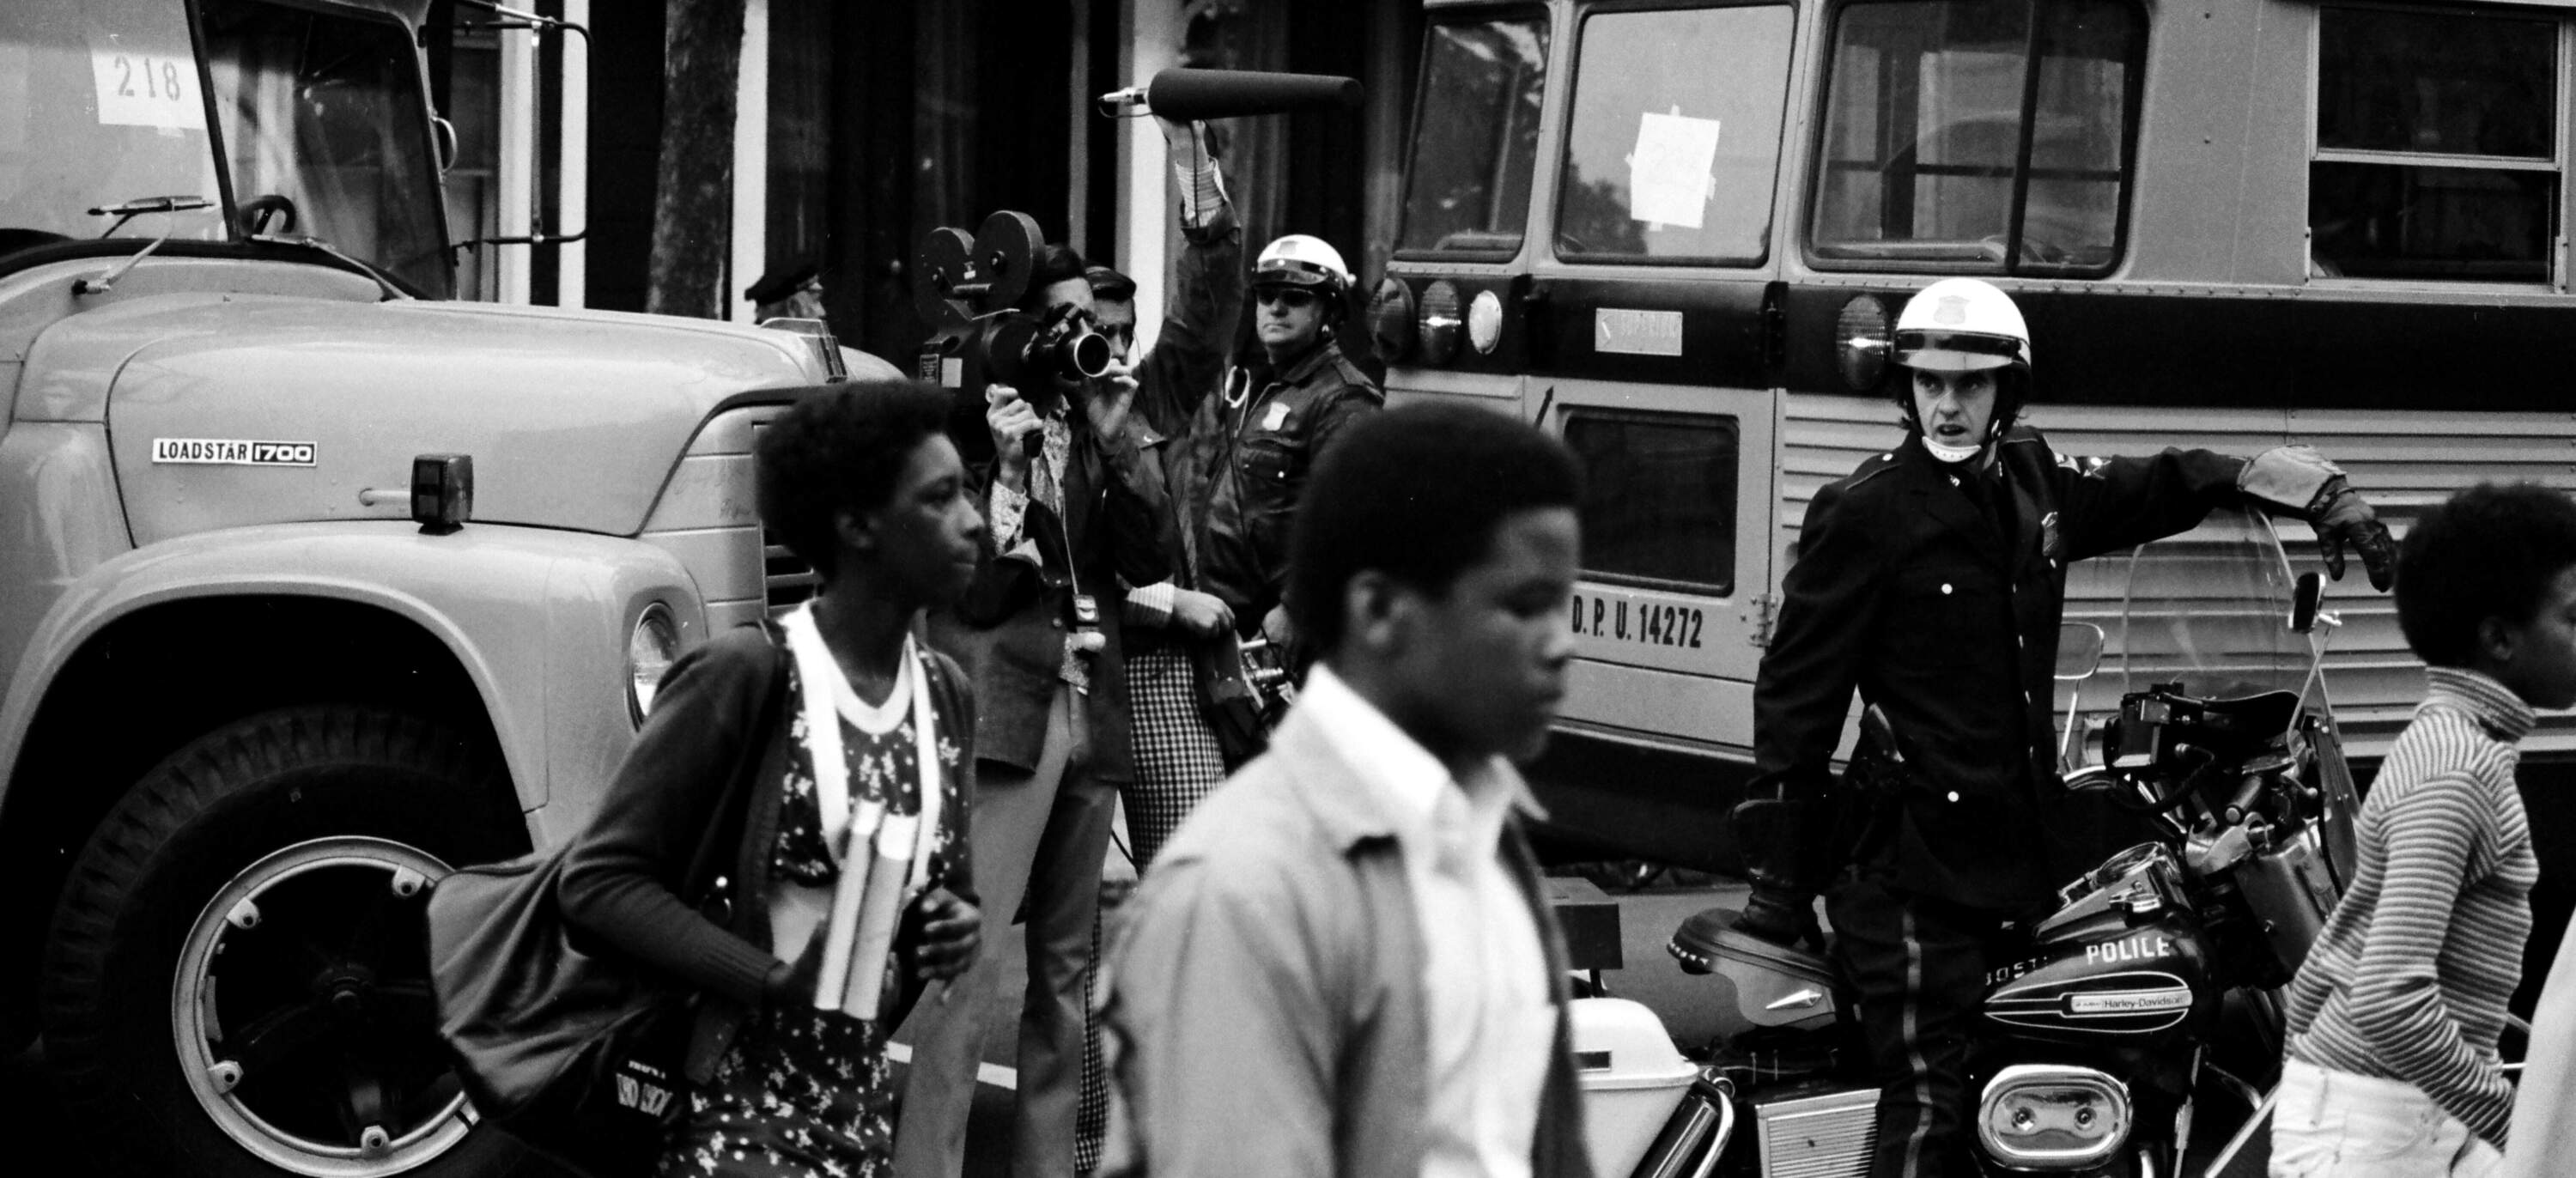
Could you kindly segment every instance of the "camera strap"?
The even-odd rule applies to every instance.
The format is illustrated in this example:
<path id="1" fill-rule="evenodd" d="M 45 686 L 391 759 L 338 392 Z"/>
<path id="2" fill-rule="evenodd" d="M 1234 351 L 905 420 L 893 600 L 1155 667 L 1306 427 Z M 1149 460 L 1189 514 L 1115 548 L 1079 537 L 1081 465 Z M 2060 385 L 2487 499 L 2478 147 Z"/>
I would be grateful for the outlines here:
<path id="1" fill-rule="evenodd" d="M 1069 650 L 1083 654 L 1095 653 L 1105 648 L 1105 638 L 1100 631 L 1101 615 L 1097 599 L 1085 592 L 1081 584 L 1071 533 L 1072 494 L 1065 469 L 1050 472 L 1057 490 L 1056 503 L 1052 507 L 1059 536 L 1058 552 L 1072 597 L 1073 629 L 1068 638 Z M 1080 460 L 1078 444 L 1065 447 L 1064 464 L 1068 468 Z"/>

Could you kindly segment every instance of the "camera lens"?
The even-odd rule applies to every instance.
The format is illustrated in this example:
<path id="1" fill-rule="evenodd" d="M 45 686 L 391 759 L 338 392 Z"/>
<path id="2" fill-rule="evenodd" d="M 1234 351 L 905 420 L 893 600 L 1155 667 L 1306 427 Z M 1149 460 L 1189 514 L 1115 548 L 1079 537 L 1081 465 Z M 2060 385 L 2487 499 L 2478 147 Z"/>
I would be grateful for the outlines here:
<path id="1" fill-rule="evenodd" d="M 1106 336 L 1083 326 L 1056 345 L 1056 353 L 1059 366 L 1069 378 L 1095 378 L 1106 372 L 1112 358 L 1113 350 Z"/>

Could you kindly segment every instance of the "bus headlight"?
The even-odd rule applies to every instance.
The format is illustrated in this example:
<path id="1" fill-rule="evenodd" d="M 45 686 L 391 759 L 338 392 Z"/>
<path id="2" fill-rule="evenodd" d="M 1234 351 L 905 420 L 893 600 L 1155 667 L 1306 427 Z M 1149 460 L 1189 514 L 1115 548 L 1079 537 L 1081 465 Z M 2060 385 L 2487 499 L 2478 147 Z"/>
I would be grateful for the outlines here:
<path id="1" fill-rule="evenodd" d="M 1423 293 L 1418 314 L 1419 338 L 1426 361 L 1435 364 L 1447 363 L 1456 354 L 1463 324 L 1460 291 L 1451 281 L 1440 280 L 1430 284 Z"/>
<path id="2" fill-rule="evenodd" d="M 1836 330 L 1836 355 L 1841 375 L 1848 387 L 1857 392 L 1875 391 L 1882 380 L 1890 351 L 1890 323 L 1886 307 L 1876 296 L 1863 294 L 1845 303 L 1838 316 Z"/>
<path id="3" fill-rule="evenodd" d="M 1371 298 L 1368 309 L 1372 338 L 1379 357 L 1388 362 L 1400 360 L 1413 344 L 1415 332 L 1415 308 L 1409 286 L 1397 278 L 1390 276 L 1381 279 Z"/>
<path id="4" fill-rule="evenodd" d="M 658 601 L 646 606 L 630 634 L 627 653 L 627 691 L 631 718 L 639 727 L 651 710 L 659 684 L 675 660 L 678 649 L 678 627 L 668 606 Z"/>
<path id="5" fill-rule="evenodd" d="M 1489 289 L 1478 293 L 1470 303 L 1466 316 L 1466 327 L 1469 341 L 1479 354 L 1491 354 L 1498 344 L 1503 325 L 1503 312 L 1499 296 Z"/>

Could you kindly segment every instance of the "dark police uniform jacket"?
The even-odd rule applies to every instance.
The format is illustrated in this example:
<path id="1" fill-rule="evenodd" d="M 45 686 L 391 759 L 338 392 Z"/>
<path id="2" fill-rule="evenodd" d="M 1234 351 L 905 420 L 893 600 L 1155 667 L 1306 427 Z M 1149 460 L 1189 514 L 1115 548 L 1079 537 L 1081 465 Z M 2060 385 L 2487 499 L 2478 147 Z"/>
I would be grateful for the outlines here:
<path id="1" fill-rule="evenodd" d="M 1272 371 L 1265 361 L 1234 373 L 1246 395 L 1207 399 L 1192 427 L 1193 442 L 1208 448 L 1192 458 L 1186 485 L 1175 489 L 1185 500 L 1205 507 L 1191 525 L 1200 588 L 1225 601 L 1243 632 L 1255 632 L 1270 609 L 1282 602 L 1286 584 L 1289 527 L 1297 500 L 1317 458 L 1346 424 L 1382 406 L 1383 396 L 1371 380 L 1328 339 L 1282 370 Z"/>
<path id="2" fill-rule="evenodd" d="M 1887 871 L 1898 888 L 1980 908 L 2009 910 L 2046 898 L 2065 875 L 2092 866 L 2072 853 L 2050 854 L 2059 834 L 2046 819 L 2059 800 L 2052 721 L 2053 673 L 2067 563 L 2188 530 L 2216 506 L 2234 501 L 2242 460 L 2206 451 L 2169 449 L 2152 458 L 2074 459 L 2056 453 L 2038 432 L 2019 426 L 2006 433 L 1988 470 L 1942 463 L 1923 448 L 1919 432 L 1819 492 L 1809 507 L 1755 690 L 1755 793 L 1776 787 L 1787 798 L 1827 798 L 1836 787 L 1829 765 L 1855 691 L 1886 712 L 1915 770 L 1881 816 L 1886 836 L 1866 866 Z M 1991 522 L 1959 480 L 1984 478 L 2008 533 Z M 1794 848 L 1747 846 L 1746 854 L 1784 879 L 1794 871 L 1776 861 Z"/>

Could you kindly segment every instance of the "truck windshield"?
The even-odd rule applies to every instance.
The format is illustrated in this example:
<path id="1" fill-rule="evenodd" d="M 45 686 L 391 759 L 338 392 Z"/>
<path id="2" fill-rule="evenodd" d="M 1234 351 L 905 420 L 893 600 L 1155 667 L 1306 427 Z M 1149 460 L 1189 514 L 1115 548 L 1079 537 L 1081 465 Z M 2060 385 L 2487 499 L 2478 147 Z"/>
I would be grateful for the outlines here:
<path id="1" fill-rule="evenodd" d="M 1491 255 L 1516 254 L 1523 240 L 1544 90 L 1548 34 L 1543 14 L 1434 25 L 1427 33 L 1398 250 Z"/>
<path id="2" fill-rule="evenodd" d="M 215 162 L 185 9 L 171 0 L 10 0 L 0 6 L 0 257 L 57 241 L 98 237 L 116 222 L 87 210 L 158 196 L 219 196 Z M 220 240 L 224 234 L 221 213 L 212 209 L 149 216 L 124 234 L 170 232 L 180 239 Z"/>
<path id="3" fill-rule="evenodd" d="M 1829 66 L 1822 166 L 1812 208 L 1811 241 L 1818 259 L 1938 263 L 1943 271 L 2030 272 L 2101 271 L 2116 262 L 2145 40 L 2144 16 L 2127 0 L 1948 0 L 1939 4 L 1853 3 L 1838 14 Z"/>
<path id="4" fill-rule="evenodd" d="M 207 0 L 202 16 L 216 109 L 230 162 L 237 222 L 269 232 L 312 236 L 387 270 L 430 298 L 449 296 L 452 271 L 444 250 L 443 213 L 416 58 L 406 30 L 395 21 L 242 0 Z"/>
<path id="5" fill-rule="evenodd" d="M 1573 107 L 1558 201 L 1556 251 L 1562 256 L 1607 261 L 1682 259 L 1760 263 L 1767 255 L 1773 188 L 1791 54 L 1792 10 L 1786 5 L 1750 5 L 1715 9 L 1607 11 L 1587 15 L 1578 37 Z"/>

